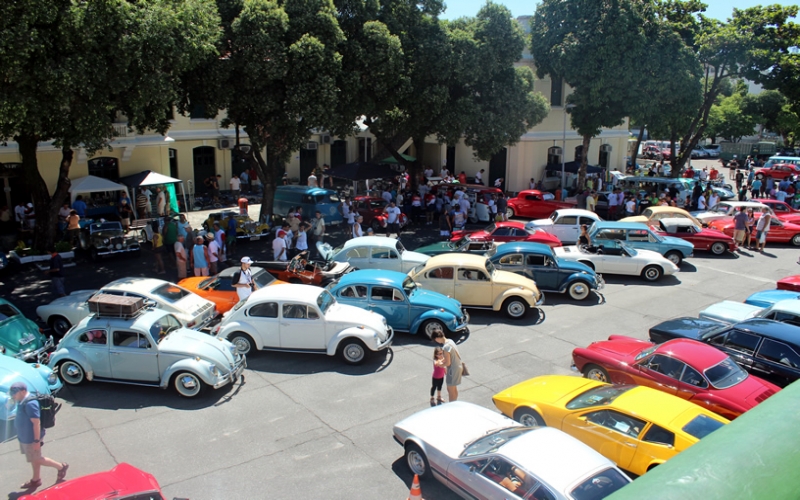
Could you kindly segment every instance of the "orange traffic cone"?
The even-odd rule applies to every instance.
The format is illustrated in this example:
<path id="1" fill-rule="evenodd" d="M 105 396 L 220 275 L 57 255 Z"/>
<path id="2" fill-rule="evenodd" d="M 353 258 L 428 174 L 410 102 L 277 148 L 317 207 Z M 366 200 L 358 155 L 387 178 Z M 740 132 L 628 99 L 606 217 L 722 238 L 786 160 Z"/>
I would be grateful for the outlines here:
<path id="1" fill-rule="evenodd" d="M 410 491 L 409 495 L 408 500 L 422 500 L 421 490 L 418 476 L 419 475 L 415 474 Z"/>

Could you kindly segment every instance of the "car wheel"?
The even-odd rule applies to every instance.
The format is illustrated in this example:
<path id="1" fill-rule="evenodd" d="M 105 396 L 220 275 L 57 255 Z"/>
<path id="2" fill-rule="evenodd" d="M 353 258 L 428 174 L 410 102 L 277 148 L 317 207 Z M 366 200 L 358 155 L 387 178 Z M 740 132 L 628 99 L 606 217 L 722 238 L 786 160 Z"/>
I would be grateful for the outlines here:
<path id="1" fill-rule="evenodd" d="M 148 241 L 147 233 L 145 230 L 141 230 L 140 232 L 140 236 L 139 237 L 140 241 L 144 242 Z"/>
<path id="2" fill-rule="evenodd" d="M 184 397 L 191 398 L 199 396 L 204 392 L 206 385 L 196 374 L 186 371 L 176 374 L 173 378 L 173 386 L 178 394 Z"/>
<path id="3" fill-rule="evenodd" d="M 530 408 L 523 407 L 525 408 L 518 408 L 514 413 L 514 420 L 527 427 L 543 427 L 547 425 L 544 420 L 538 412 Z"/>
<path id="4" fill-rule="evenodd" d="M 435 330 L 440 329 L 445 332 L 449 331 L 447 328 L 440 320 L 431 319 L 424 322 L 420 330 L 424 332 L 426 336 L 430 339 L 432 338 L 432 335 Z"/>
<path id="5" fill-rule="evenodd" d="M 381 226 L 377 218 L 374 218 L 371 223 L 371 226 L 373 230 L 373 232 L 377 234 L 381 229 Z"/>
<path id="6" fill-rule="evenodd" d="M 607 383 L 611 383 L 610 377 L 607 371 L 603 368 L 597 365 L 593 364 L 584 365 L 583 374 L 585 378 L 602 382 Z"/>
<path id="7" fill-rule="evenodd" d="M 669 251 L 665 256 L 665 258 L 673 263 L 677 266 L 681 266 L 680 265 L 683 259 L 682 256 L 679 252 L 675 251 Z"/>
<path id="8" fill-rule="evenodd" d="M 648 281 L 656 281 L 661 278 L 663 271 L 659 266 L 651 265 L 644 268 L 642 272 L 641 276 Z"/>
<path id="9" fill-rule="evenodd" d="M 407 465 L 410 471 L 421 479 L 427 479 L 430 475 L 430 468 L 428 460 L 426 456 L 419 446 L 413 443 L 408 443 L 405 448 L 405 457 Z"/>
<path id="10" fill-rule="evenodd" d="M 339 354 L 345 363 L 355 365 L 362 363 L 366 357 L 367 353 L 366 347 L 364 345 L 360 340 L 353 338 L 347 338 L 339 345 Z"/>
<path id="11" fill-rule="evenodd" d="M 726 244 L 721 242 L 716 242 L 711 246 L 710 251 L 715 255 L 720 255 L 724 254 L 727 250 L 727 248 L 728 248 Z"/>
<path id="12" fill-rule="evenodd" d="M 800 234 L 796 234 L 798 235 L 793 236 L 791 240 L 792 245 L 796 246 L 800 246 Z"/>
<path id="13" fill-rule="evenodd" d="M 65 318 L 60 316 L 54 316 L 50 318 L 48 322 L 50 326 L 54 331 L 57 336 L 62 337 L 68 332 L 71 327 L 71 323 Z"/>
<path id="14" fill-rule="evenodd" d="M 509 219 L 514 217 L 516 215 L 513 209 L 513 208 L 508 207 L 506 210 L 506 214 Z"/>
<path id="15" fill-rule="evenodd" d="M 100 258 L 99 254 L 96 248 L 92 247 L 90 249 L 90 260 L 93 262 L 97 262 L 101 259 Z"/>
<path id="16" fill-rule="evenodd" d="M 521 319 L 525 317 L 528 311 L 528 303 L 519 297 L 512 297 L 505 300 L 503 304 L 503 309 L 508 318 L 515 319 Z"/>
<path id="17" fill-rule="evenodd" d="M 80 385 L 85 379 L 85 373 L 82 367 L 78 363 L 71 360 L 66 360 L 59 364 L 58 372 L 62 380 L 69 385 Z"/>
<path id="18" fill-rule="evenodd" d="M 594 264 L 590 261 L 579 261 L 580 263 L 585 265 L 590 268 L 590 269 L 595 270 L 595 268 Z"/>
<path id="19" fill-rule="evenodd" d="M 582 300 L 586 299 L 589 295 L 591 291 L 589 284 L 583 281 L 575 281 L 570 285 L 568 289 L 568 293 L 571 298 L 575 300 Z"/>
<path id="20" fill-rule="evenodd" d="M 243 332 L 237 331 L 228 337 L 228 339 L 236 348 L 240 354 L 244 355 L 248 355 L 254 348 L 255 344 L 250 336 Z"/>

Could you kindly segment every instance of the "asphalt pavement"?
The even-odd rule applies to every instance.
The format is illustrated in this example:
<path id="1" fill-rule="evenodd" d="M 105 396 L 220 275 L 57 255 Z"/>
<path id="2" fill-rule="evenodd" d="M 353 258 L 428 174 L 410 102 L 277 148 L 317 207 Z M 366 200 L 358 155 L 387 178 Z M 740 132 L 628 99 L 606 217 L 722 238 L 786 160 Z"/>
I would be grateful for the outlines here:
<path id="1" fill-rule="evenodd" d="M 357 367 L 345 366 L 339 359 L 318 355 L 255 353 L 249 356 L 244 379 L 234 386 L 210 392 L 197 401 L 182 399 L 170 390 L 100 383 L 64 388 L 58 396 L 65 403 L 46 439 L 45 456 L 70 463 L 69 478 L 100 471 L 125 461 L 156 475 L 167 498 L 218 499 L 271 498 L 406 499 L 412 478 L 403 460 L 403 449 L 392 440 L 392 424 L 429 406 L 432 343 L 418 336 L 398 334 L 392 348 Z M 601 295 L 579 303 L 557 294 L 548 294 L 540 313 L 515 322 L 499 314 L 473 310 L 469 336 L 457 340 L 471 373 L 460 386 L 461 399 L 494 409 L 490 396 L 505 388 L 531 377 L 548 374 L 570 374 L 571 350 L 617 333 L 646 339 L 648 327 L 668 318 L 696 314 L 705 307 L 721 300 L 742 300 L 755 291 L 774 288 L 775 280 L 799 272 L 795 247 L 770 245 L 764 255 L 748 251 L 716 257 L 699 251 L 681 265 L 681 273 L 652 284 L 635 277 L 605 276 L 607 284 Z M 94 265 L 80 257 L 78 265 L 67 270 L 67 290 L 96 288 L 120 276 L 153 276 L 151 258 L 145 253 L 136 258 L 110 259 Z M 49 284 L 40 273 L 27 269 L 0 279 L 0 294 L 17 305 L 31 318 L 37 305 L 51 300 Z M 0 445 L 0 489 L 12 495 L 31 473 L 14 440 Z M 435 228 L 426 225 L 400 237 L 409 250 L 437 240 Z M 428 500 L 457 498 L 436 481 L 422 482 L 423 496 Z M 266 257 L 269 251 L 266 242 L 241 244 L 239 255 Z M 55 482 L 55 470 L 43 469 L 44 485 Z M 175 269 L 169 269 L 167 279 L 175 279 Z"/>

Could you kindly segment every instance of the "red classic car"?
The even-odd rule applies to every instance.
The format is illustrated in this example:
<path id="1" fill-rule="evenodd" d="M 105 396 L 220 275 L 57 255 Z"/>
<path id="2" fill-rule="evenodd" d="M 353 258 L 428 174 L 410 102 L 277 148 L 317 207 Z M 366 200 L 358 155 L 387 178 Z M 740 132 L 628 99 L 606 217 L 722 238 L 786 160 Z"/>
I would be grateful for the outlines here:
<path id="1" fill-rule="evenodd" d="M 769 243 L 790 243 L 795 246 L 800 246 L 800 225 L 784 222 L 772 216 L 770 223 L 770 229 L 767 233 L 766 241 Z M 733 236 L 734 226 L 734 221 L 729 218 L 715 220 L 709 223 L 709 228 L 715 229 L 721 231 L 727 235 Z M 758 212 L 755 216 L 756 220 L 762 215 Z"/>
<path id="2" fill-rule="evenodd" d="M 788 179 L 795 175 L 800 175 L 800 166 L 786 163 L 773 164 L 771 168 L 763 168 L 757 171 L 755 175 L 756 179 L 763 179 L 766 177 L 771 177 L 775 179 Z"/>
<path id="3" fill-rule="evenodd" d="M 383 198 L 364 196 L 358 196 L 353 199 L 355 211 L 364 218 L 363 223 L 372 227 L 373 231 L 377 233 L 382 228 L 387 228 L 387 217 L 384 213 L 384 209 L 388 204 Z M 407 215 L 401 213 L 399 222 L 400 227 L 404 227 L 408 222 Z"/>
<path id="4" fill-rule="evenodd" d="M 793 208 L 786 202 L 773 199 L 753 199 L 752 201 L 761 203 L 770 207 L 773 211 L 776 217 L 782 221 L 800 225 L 800 211 Z"/>
<path id="5" fill-rule="evenodd" d="M 728 251 L 733 252 L 738 248 L 733 237 L 714 229 L 704 228 L 695 224 L 694 220 L 683 218 L 666 218 L 655 221 L 650 221 L 650 225 L 658 234 L 671 236 L 680 238 L 690 242 L 694 245 L 695 250 L 709 251 L 716 255 L 721 255 Z"/>
<path id="6" fill-rule="evenodd" d="M 557 237 L 546 232 L 540 229 L 526 229 L 524 223 L 517 221 L 495 222 L 482 230 L 472 231 L 453 231 L 451 241 L 455 242 L 461 239 L 464 235 L 469 235 L 471 241 L 475 242 L 486 241 L 502 242 L 519 241 L 535 242 L 545 244 L 552 248 L 562 246 L 561 241 Z"/>
<path id="7" fill-rule="evenodd" d="M 729 419 L 733 419 L 760 403 L 780 390 L 778 386 L 749 374 L 726 354 L 712 346 L 690 339 L 676 339 L 657 345 L 650 342 L 620 335 L 611 335 L 607 341 L 595 342 L 585 348 L 573 349 L 574 366 L 588 378 L 616 384 L 631 384 L 647 386 L 683 398 Z"/>
<path id="8" fill-rule="evenodd" d="M 538 190 L 523 190 L 514 198 L 508 199 L 508 206 L 507 213 L 508 217 L 512 217 L 516 216 L 537 219 L 541 219 L 548 218 L 555 210 L 565 208 L 576 208 L 574 203 L 559 201 L 553 199 L 551 194 L 542 192 Z"/>
<path id="9" fill-rule="evenodd" d="M 777 290 L 786 290 L 791 291 L 800 292 L 800 275 L 795 275 L 791 276 L 788 276 L 782 279 L 777 282 Z"/>
<path id="10" fill-rule="evenodd" d="M 87 475 L 63 482 L 42 490 L 35 494 L 23 496 L 19 499 L 32 500 L 62 500 L 85 499 L 142 499 L 163 500 L 163 496 L 159 485 L 154 476 L 126 463 L 121 463 L 108 471 Z"/>

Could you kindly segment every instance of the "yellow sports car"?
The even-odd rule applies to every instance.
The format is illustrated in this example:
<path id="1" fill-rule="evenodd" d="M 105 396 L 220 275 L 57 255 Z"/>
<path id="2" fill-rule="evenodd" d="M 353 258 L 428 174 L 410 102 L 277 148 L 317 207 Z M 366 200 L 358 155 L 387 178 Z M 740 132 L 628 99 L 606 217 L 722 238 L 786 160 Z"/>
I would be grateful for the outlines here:
<path id="1" fill-rule="evenodd" d="M 412 280 L 425 288 L 456 299 L 465 307 L 504 311 L 510 319 L 520 319 L 525 317 L 530 308 L 535 308 L 543 303 L 543 295 L 538 289 L 534 281 L 526 277 L 507 271 L 497 270 L 492 262 L 484 256 L 461 253 L 445 253 L 431 258 L 408 273 Z"/>
<path id="2" fill-rule="evenodd" d="M 699 406 L 672 395 L 647 387 L 631 385 L 613 385 L 571 376 L 544 376 L 534 378 L 511 387 L 495 395 L 492 400 L 501 412 L 528 426 L 545 425 L 560 429 L 587 444 L 622 468 L 634 474 L 641 475 L 687 448 L 729 421 Z"/>

